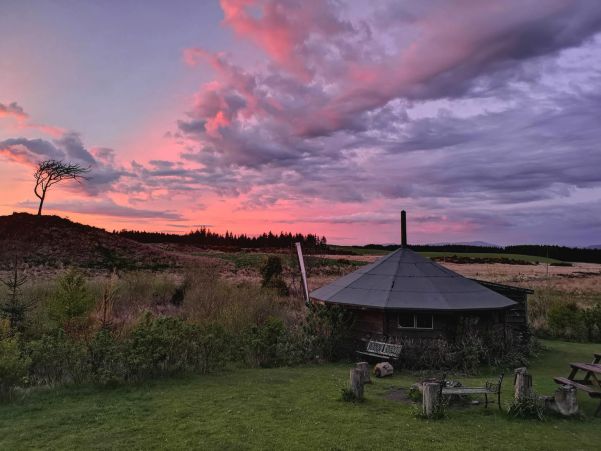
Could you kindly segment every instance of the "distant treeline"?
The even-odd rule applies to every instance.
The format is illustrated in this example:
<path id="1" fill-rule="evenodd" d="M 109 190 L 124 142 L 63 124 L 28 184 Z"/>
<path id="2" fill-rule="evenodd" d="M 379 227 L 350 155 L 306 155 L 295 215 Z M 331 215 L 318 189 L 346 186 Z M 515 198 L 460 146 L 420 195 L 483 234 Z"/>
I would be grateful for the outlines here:
<path id="1" fill-rule="evenodd" d="M 419 252 L 445 252 L 468 253 L 488 253 L 511 254 L 518 254 L 542 257 L 547 257 L 564 261 L 578 262 L 601 263 L 601 249 L 574 248 L 554 245 L 516 245 L 503 247 L 485 246 L 455 245 L 411 245 L 410 248 Z M 393 250 L 398 249 L 399 245 L 384 245 L 370 244 L 363 247 L 368 249 Z"/>
<path id="2" fill-rule="evenodd" d="M 173 234 L 157 232 L 136 231 L 128 230 L 114 231 L 113 233 L 142 243 L 169 243 L 184 244 L 203 247 L 261 248 L 287 248 L 299 241 L 306 252 L 324 251 L 328 248 L 326 238 L 311 234 L 304 235 L 300 234 L 285 233 L 275 234 L 270 231 L 257 236 L 249 236 L 245 234 L 237 235 L 227 231 L 223 234 L 212 232 L 205 228 L 183 234 Z"/>

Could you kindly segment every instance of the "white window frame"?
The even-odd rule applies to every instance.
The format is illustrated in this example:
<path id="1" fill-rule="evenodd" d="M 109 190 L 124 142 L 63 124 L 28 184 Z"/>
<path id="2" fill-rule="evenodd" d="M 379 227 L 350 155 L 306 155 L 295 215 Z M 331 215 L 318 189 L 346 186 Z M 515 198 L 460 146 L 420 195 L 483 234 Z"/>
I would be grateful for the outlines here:
<path id="1" fill-rule="evenodd" d="M 418 314 L 421 315 L 429 315 L 427 314 L 429 313 L 413 313 L 413 326 L 411 327 L 401 326 L 400 323 L 400 314 L 397 315 L 397 328 L 399 329 L 410 330 L 433 330 L 434 323 L 433 314 L 429 314 L 430 316 L 431 322 L 430 321 L 431 326 L 429 327 L 417 327 L 417 318 Z"/>

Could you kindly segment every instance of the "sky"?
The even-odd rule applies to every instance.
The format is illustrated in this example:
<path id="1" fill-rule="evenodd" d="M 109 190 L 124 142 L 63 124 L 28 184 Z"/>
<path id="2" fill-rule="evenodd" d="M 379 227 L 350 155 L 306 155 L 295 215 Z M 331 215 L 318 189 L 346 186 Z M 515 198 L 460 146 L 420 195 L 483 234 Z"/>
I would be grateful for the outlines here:
<path id="1" fill-rule="evenodd" d="M 397 243 L 400 239 L 400 209 L 408 212 L 408 240 L 414 243 L 484 241 L 500 244 L 542 243 L 581 246 L 601 244 L 601 2 L 594 0 L 445 0 L 402 1 L 298 0 L 144 1 L 0 0 L 0 215 L 38 211 L 32 176 L 36 163 L 48 159 L 71 161 L 91 168 L 89 181 L 55 185 L 48 195 L 43 211 L 112 230 L 123 228 L 181 233 L 206 225 L 215 231 L 255 234 L 270 230 L 323 234 L 329 242 L 342 244 Z"/>

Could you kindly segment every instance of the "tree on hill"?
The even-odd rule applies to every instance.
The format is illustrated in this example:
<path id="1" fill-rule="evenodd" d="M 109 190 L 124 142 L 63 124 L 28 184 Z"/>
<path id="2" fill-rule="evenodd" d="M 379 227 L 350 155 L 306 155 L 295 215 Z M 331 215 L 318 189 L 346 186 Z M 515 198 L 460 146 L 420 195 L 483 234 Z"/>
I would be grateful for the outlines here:
<path id="1" fill-rule="evenodd" d="M 39 163 L 34 174 L 35 181 L 34 194 L 40 199 L 38 215 L 41 215 L 43 206 L 47 191 L 51 186 L 64 180 L 75 180 L 79 182 L 82 179 L 88 179 L 85 175 L 90 171 L 89 167 L 83 167 L 76 163 L 71 163 L 55 160 L 46 160 Z"/>

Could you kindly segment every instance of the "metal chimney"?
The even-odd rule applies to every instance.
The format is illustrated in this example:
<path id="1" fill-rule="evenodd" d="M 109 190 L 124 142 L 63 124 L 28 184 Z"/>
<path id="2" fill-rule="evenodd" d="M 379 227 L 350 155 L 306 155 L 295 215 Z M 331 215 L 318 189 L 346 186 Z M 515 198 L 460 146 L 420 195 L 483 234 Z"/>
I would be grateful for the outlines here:
<path id="1" fill-rule="evenodd" d="M 401 214 L 401 247 L 406 248 L 407 246 L 407 236 L 406 215 L 406 211 L 402 209 Z"/>

